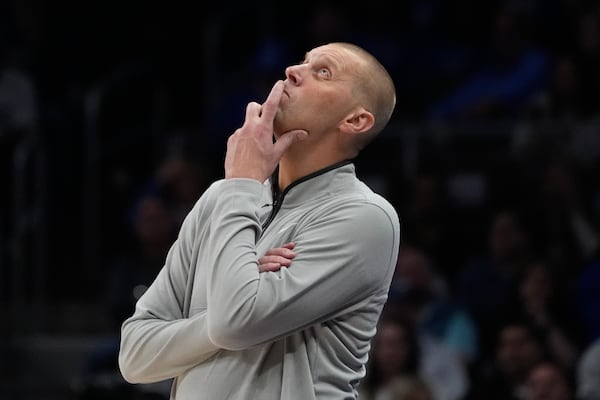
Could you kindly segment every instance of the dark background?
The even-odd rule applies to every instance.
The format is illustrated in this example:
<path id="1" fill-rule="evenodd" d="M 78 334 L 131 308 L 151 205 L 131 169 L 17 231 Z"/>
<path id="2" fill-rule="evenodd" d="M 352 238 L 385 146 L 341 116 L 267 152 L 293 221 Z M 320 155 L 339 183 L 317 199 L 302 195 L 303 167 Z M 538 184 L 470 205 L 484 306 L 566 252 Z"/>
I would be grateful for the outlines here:
<path id="1" fill-rule="evenodd" d="M 349 3 L 211 2 L 188 4 L 173 2 L 56 2 L 37 0 L 0 2 L 0 72 L 6 83 L 0 87 L 0 297 L 3 311 L 0 362 L 0 398 L 48 399 L 77 397 L 88 383 L 87 369 L 93 354 L 118 333 L 109 299 L 118 271 L 138 244 L 134 222 L 137 203 L 146 194 L 155 193 L 178 219 L 209 182 L 221 177 L 226 138 L 241 123 L 247 101 L 261 101 L 287 65 L 300 62 L 308 49 L 333 40 L 354 41 L 380 58 L 395 79 L 398 96 L 396 113 L 380 138 L 357 159 L 358 174 L 392 201 L 403 220 L 403 240 L 425 246 L 449 282 L 453 282 L 468 260 L 486 252 L 490 224 L 498 210 L 511 209 L 521 216 L 535 252 L 550 260 L 562 278 L 561 293 L 575 300 L 582 271 L 596 260 L 600 219 L 599 138 L 600 41 L 599 4 L 593 1 L 561 0 L 532 1 L 412 0 L 393 3 L 373 0 L 357 8 Z M 597 336 L 597 328 L 582 323 L 578 343 L 582 349 Z M 569 222 L 576 213 L 590 232 L 582 240 Z M 574 305 L 573 312 L 584 314 L 584 306 Z M 110 385 L 118 385 L 118 378 L 110 374 Z M 429 207 L 425 217 L 417 210 Z"/>

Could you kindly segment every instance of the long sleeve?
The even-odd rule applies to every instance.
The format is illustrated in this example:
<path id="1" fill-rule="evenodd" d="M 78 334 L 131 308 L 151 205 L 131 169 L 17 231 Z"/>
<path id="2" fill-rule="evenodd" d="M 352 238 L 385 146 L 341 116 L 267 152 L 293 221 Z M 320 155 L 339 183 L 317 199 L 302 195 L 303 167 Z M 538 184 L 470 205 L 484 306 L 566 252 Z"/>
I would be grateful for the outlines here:
<path id="1" fill-rule="evenodd" d="M 232 350 L 240 350 L 281 337 L 291 332 L 337 316 L 370 296 L 385 297 L 397 255 L 399 244 L 399 224 L 395 212 L 384 201 L 380 204 L 356 196 L 331 208 L 314 211 L 311 221 L 302 223 L 295 238 L 297 255 L 290 268 L 283 268 L 277 273 L 258 273 L 256 243 L 261 232 L 257 211 L 260 206 L 262 186 L 257 182 L 246 179 L 233 179 L 224 182 L 220 188 L 219 201 L 212 214 L 212 225 L 218 227 L 208 238 L 210 252 L 207 277 L 207 330 L 211 341 L 220 347 Z"/>
<path id="2" fill-rule="evenodd" d="M 196 272 L 195 260 L 199 251 L 196 245 L 208 231 L 208 225 L 203 223 L 206 214 L 210 214 L 215 195 L 213 186 L 201 197 L 184 221 L 177 239 L 170 249 L 163 267 L 152 284 L 137 302 L 134 314 L 123 323 L 121 331 L 121 344 L 118 361 L 121 372 L 125 379 L 132 383 L 151 383 L 174 377 L 212 356 L 219 350 L 209 339 L 206 327 L 206 310 L 190 315 L 192 292 L 197 289 L 193 285 Z"/>

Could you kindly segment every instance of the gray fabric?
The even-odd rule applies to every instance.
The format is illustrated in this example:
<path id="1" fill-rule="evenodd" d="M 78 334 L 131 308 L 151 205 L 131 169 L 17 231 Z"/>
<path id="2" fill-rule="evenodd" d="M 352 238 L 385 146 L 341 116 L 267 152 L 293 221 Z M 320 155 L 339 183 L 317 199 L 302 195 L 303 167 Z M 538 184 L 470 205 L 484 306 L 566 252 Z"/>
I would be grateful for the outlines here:
<path id="1" fill-rule="evenodd" d="M 364 375 L 371 340 L 392 279 L 400 242 L 400 227 L 397 214 L 388 202 L 357 179 L 353 165 L 349 164 L 313 177 L 291 188 L 275 218 L 263 233 L 261 227 L 271 210 L 271 191 L 268 182 L 263 185 L 250 179 L 218 180 L 206 191 L 185 219 L 178 238 L 170 250 L 164 267 L 148 290 L 138 301 L 134 315 L 123 323 L 119 364 L 124 377 L 131 382 L 145 383 L 176 377 L 171 399 L 303 399 L 355 399 L 357 383 Z M 295 241 L 297 255 L 291 266 L 276 272 L 259 273 L 257 260 L 269 249 L 283 245 Z"/>

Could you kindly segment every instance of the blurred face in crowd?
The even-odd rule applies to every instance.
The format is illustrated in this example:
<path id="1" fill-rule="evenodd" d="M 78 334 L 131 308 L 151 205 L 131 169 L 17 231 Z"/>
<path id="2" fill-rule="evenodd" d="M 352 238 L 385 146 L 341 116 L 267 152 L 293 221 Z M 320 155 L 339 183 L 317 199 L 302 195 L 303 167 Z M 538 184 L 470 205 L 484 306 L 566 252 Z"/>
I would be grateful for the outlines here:
<path id="1" fill-rule="evenodd" d="M 510 256 L 520 249 L 524 243 L 524 236 L 514 216 L 508 212 L 503 212 L 496 216 L 493 222 L 490 234 L 490 244 L 492 252 L 498 257 L 502 258 Z"/>
<path id="2" fill-rule="evenodd" d="M 405 370 L 410 350 L 409 346 L 408 333 L 402 325 L 390 322 L 383 322 L 378 329 L 374 344 L 373 360 L 377 365 L 382 376 L 389 378 Z"/>
<path id="3" fill-rule="evenodd" d="M 572 398 L 569 384 L 564 374 L 556 365 L 549 363 L 542 363 L 535 366 L 530 373 L 526 385 L 526 400 L 571 400 Z"/>
<path id="4" fill-rule="evenodd" d="M 174 229 L 174 223 L 171 215 L 165 205 L 158 199 L 150 196 L 141 200 L 138 206 L 135 228 L 138 237 L 143 244 L 150 246 L 155 246 L 162 250 L 162 246 L 171 242 Z"/>
<path id="5" fill-rule="evenodd" d="M 512 325 L 506 327 L 501 331 L 497 351 L 497 357 L 500 367 L 505 374 L 515 380 L 520 380 L 525 379 L 530 370 L 535 364 L 541 360 L 543 354 L 541 346 L 525 326 L 516 325 Z"/>
<path id="6" fill-rule="evenodd" d="M 395 278 L 405 284 L 410 286 L 411 288 L 425 291 L 429 291 L 433 278 L 433 274 L 427 256 L 422 252 L 417 249 L 407 246 L 400 250 L 395 273 Z"/>
<path id="7" fill-rule="evenodd" d="M 550 274 L 545 264 L 537 263 L 536 264 L 530 265 L 519 288 L 519 293 L 525 305 L 531 308 L 531 311 L 539 311 L 546 307 L 552 292 L 552 282 Z"/>

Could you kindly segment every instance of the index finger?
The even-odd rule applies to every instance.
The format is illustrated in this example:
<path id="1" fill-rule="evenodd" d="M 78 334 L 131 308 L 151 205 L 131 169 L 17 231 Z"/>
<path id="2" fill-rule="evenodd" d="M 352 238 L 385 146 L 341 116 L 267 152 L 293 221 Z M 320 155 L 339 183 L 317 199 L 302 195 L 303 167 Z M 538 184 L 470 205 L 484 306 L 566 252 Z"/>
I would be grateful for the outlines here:
<path id="1" fill-rule="evenodd" d="M 278 80 L 274 85 L 271 90 L 267 98 L 263 104 L 261 110 L 260 114 L 261 118 L 264 118 L 272 121 L 274 118 L 280 102 L 283 92 L 284 85 L 282 80 Z"/>

